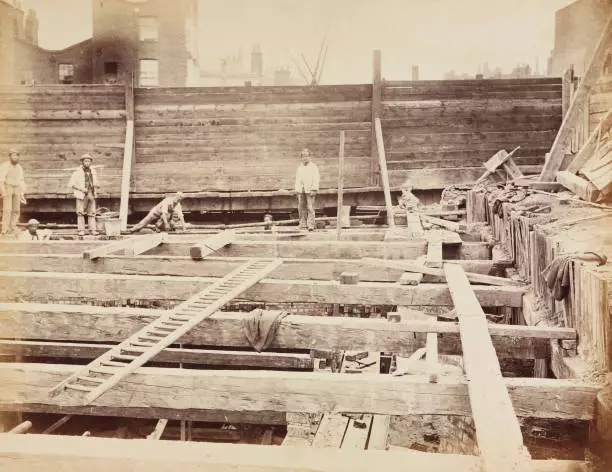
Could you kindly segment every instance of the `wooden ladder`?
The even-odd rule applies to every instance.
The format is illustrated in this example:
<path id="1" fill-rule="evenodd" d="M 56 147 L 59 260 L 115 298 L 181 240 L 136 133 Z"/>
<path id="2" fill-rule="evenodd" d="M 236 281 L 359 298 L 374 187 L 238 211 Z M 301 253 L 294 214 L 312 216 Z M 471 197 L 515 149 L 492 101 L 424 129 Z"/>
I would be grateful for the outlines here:
<path id="1" fill-rule="evenodd" d="M 50 390 L 49 395 L 55 396 L 67 389 L 83 392 L 85 405 L 90 403 L 154 357 L 165 348 L 175 342 L 203 320 L 217 311 L 224 305 L 241 294 L 282 264 L 282 259 L 253 259 L 242 265 L 221 279 L 152 322 L 69 377 Z"/>

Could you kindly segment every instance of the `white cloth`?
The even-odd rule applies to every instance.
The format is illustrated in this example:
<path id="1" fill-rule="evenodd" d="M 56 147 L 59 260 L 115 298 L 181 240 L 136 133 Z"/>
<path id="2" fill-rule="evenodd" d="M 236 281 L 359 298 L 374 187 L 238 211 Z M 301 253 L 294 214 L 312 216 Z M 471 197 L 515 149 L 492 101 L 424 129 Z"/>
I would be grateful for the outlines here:
<path id="1" fill-rule="evenodd" d="M 303 192 L 308 193 L 319 190 L 319 183 L 320 177 L 318 167 L 313 162 L 309 162 L 307 165 L 301 164 L 298 167 L 296 172 L 295 187 L 295 191 L 299 193 Z"/>
<path id="2" fill-rule="evenodd" d="M 4 161 L 0 166 L 0 185 L 4 185 L 7 181 L 7 177 L 10 171 L 14 171 L 17 177 L 16 180 L 18 183 L 21 193 L 25 193 L 26 187 L 24 176 L 24 172 L 22 167 L 19 163 L 14 166 L 8 161 Z"/>
<path id="3" fill-rule="evenodd" d="M 68 186 L 74 191 L 74 196 L 78 199 L 85 199 L 85 193 L 81 190 L 85 190 L 85 175 L 84 170 L 82 166 L 81 166 L 75 170 L 71 176 Z M 91 171 L 94 188 L 98 188 L 99 184 L 97 175 L 96 171 L 92 166 Z"/>

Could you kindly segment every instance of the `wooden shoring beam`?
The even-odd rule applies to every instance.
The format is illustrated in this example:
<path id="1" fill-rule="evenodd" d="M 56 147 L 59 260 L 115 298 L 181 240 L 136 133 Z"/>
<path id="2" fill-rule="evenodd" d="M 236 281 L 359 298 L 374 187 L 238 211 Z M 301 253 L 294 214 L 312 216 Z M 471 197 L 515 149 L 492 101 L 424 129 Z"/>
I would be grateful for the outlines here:
<path id="1" fill-rule="evenodd" d="M 297 315 L 289 315 L 281 320 L 276 336 L 269 349 L 311 349 L 381 351 L 411 353 L 425 345 L 426 334 L 430 332 L 440 333 L 438 347 L 440 354 L 456 355 L 461 353 L 458 324 L 452 322 L 424 321 L 403 321 L 395 324 L 382 319 L 370 319 Z M 162 316 L 165 310 L 135 309 L 137 308 L 15 303 L 17 304 L 0 304 L 0 324 L 3 328 L 3 337 L 17 339 L 34 339 L 43 342 L 70 342 L 91 343 L 95 342 L 114 343 L 122 341 L 127 333 L 135 332 L 152 320 Z M 576 339 L 576 331 L 569 328 L 551 328 L 490 324 L 489 329 L 499 357 L 533 359 L 551 340 Z M 246 348 L 250 347 L 243 334 L 242 321 L 245 313 L 235 312 L 217 312 L 210 318 L 205 320 L 182 338 L 181 343 L 196 346 L 235 347 Z"/>
<path id="2" fill-rule="evenodd" d="M 97 259 L 119 251 L 124 251 L 125 255 L 132 256 L 139 255 L 154 248 L 167 241 L 167 235 L 164 233 L 155 233 L 132 237 L 102 245 L 93 249 L 84 250 L 82 254 L 83 258 L 91 260 Z"/>
<path id="3" fill-rule="evenodd" d="M 309 354 L 264 352 L 260 353 L 244 351 L 210 350 L 203 349 L 167 348 L 154 358 L 151 362 L 161 362 L 195 364 L 211 366 L 254 367 L 272 369 L 286 369 L 313 370 L 313 360 Z M 0 340 L 0 355 L 19 355 L 23 357 L 44 358 L 68 358 L 89 360 L 95 359 L 114 346 L 110 344 L 96 344 L 88 343 L 9 340 Z"/>
<path id="4" fill-rule="evenodd" d="M 126 231 L 129 211 L 129 200 L 131 184 L 133 158 L 134 154 L 134 145 L 135 141 L 134 136 L 134 121 L 133 118 L 126 121 L 126 133 L 125 137 L 123 161 L 120 197 L 120 207 L 119 211 L 120 227 L 122 231 Z"/>
<path id="5" fill-rule="evenodd" d="M 395 221 L 391 197 L 389 179 L 387 168 L 381 121 L 379 117 L 376 117 L 374 125 L 375 123 L 376 144 L 379 162 L 380 172 L 384 195 L 387 214 L 387 225 L 392 229 L 395 225 Z"/>
<path id="6" fill-rule="evenodd" d="M 474 420 L 479 451 L 486 472 L 529 470 L 527 465 L 531 458 L 524 444 L 519 422 L 515 412 L 519 410 L 512 400 L 506 383 L 502 376 L 500 366 L 489 332 L 487 319 L 462 268 L 452 264 L 445 264 L 444 268 L 459 322 L 465 372 L 468 380 L 469 401 L 471 406 L 471 415 Z"/>
<path id="7" fill-rule="evenodd" d="M 190 248 L 189 253 L 193 260 L 201 260 L 220 249 L 233 243 L 236 238 L 235 232 L 231 230 L 226 230 L 206 238 L 205 240 L 195 244 Z"/>
<path id="8" fill-rule="evenodd" d="M 427 254 L 425 262 L 425 267 L 438 268 L 442 268 L 443 259 L 442 254 L 442 241 L 436 236 L 428 238 Z"/>
<path id="9" fill-rule="evenodd" d="M 338 193 L 337 198 L 337 205 L 336 236 L 337 240 L 341 240 L 342 229 L 343 223 L 342 219 L 343 199 L 344 175 L 344 162 L 345 140 L 345 131 L 340 131 L 340 139 L 338 163 L 338 174 L 337 189 Z"/>
<path id="10" fill-rule="evenodd" d="M 378 164 L 378 147 L 376 135 L 376 120 L 382 116 L 383 105 L 382 104 L 382 92 L 383 88 L 382 73 L 382 59 L 380 50 L 373 50 L 373 69 L 372 86 L 371 109 L 371 152 L 370 185 L 379 185 L 379 176 L 377 172 Z"/>
<path id="11" fill-rule="evenodd" d="M 247 258 L 207 257 L 205 263 L 194 261 L 188 256 L 146 256 L 131 257 L 111 255 L 92 262 L 75 254 L 0 254 L 0 271 L 77 273 L 124 274 L 155 276 L 185 276 L 222 277 L 249 259 Z M 268 277 L 274 279 L 303 280 L 338 280 L 343 272 L 358 273 L 360 281 L 377 282 L 396 282 L 407 269 L 403 266 L 395 266 L 394 263 L 411 265 L 412 261 L 397 261 L 378 259 L 372 259 L 373 263 L 363 262 L 369 259 L 330 259 L 288 258 L 283 260 L 283 264 Z M 494 263 L 490 260 L 448 260 L 462 265 L 470 278 L 474 275 L 482 275 L 483 280 L 493 280 L 486 276 L 492 269 Z M 438 268 L 438 272 L 425 273 L 425 282 L 443 282 L 443 270 Z M 502 278 L 510 284 L 511 280 Z"/>
<path id="12" fill-rule="evenodd" d="M 557 180 L 559 183 L 582 199 L 588 202 L 595 202 L 602 193 L 591 182 L 568 171 L 562 171 L 557 173 Z"/>
<path id="13" fill-rule="evenodd" d="M 50 434 L 54 432 L 70 420 L 73 416 L 74 415 L 64 415 L 64 416 L 56 421 L 44 430 L 43 430 L 41 434 Z"/>
<path id="14" fill-rule="evenodd" d="M 314 455 L 311 447 L 280 447 L 245 444 L 230 444 L 202 442 L 158 441 L 153 448 L 148 440 L 125 440 L 109 438 L 32 435 L 12 435 L 2 434 L 0 442 L 0 468 L 14 472 L 29 472 L 33 470 L 61 470 L 65 472 L 106 472 L 110 470 L 118 472 L 165 472 L 179 469 L 183 472 L 224 472 L 228 470 L 252 471 L 301 472 L 312 471 L 329 472 L 348 469 L 353 472 L 370 472 L 375 469 L 390 472 L 404 472 L 407 468 L 421 472 L 438 472 L 442 470 L 457 472 L 480 472 L 478 458 L 466 455 L 425 453 L 417 451 L 347 451 L 330 449 L 320 450 Z M 576 461 L 539 460 L 530 462 L 532 472 L 587 472 L 586 464 Z"/>
<path id="15" fill-rule="evenodd" d="M 415 375 L 399 377 L 365 373 L 357 375 L 310 372 L 201 370 L 187 369 L 139 368 L 119 387 L 111 390 L 84 406 L 77 392 L 66 391 L 63 395 L 48 397 L 48 390 L 77 370 L 78 366 L 54 364 L 20 364 L 2 363 L 0 367 L 0 411 L 42 412 L 51 413 L 170 418 L 182 415 L 184 419 L 199 421 L 208 416 L 206 410 L 253 412 L 300 412 L 305 413 L 332 412 L 383 414 L 393 415 L 414 414 L 451 415 L 470 416 L 473 410 L 468 393 L 471 384 L 463 380 L 445 378 L 444 382 L 430 383 L 426 377 Z M 509 398 L 513 403 L 518 415 L 523 417 L 589 421 L 593 418 L 598 387 L 565 379 L 507 378 L 501 383 L 510 391 Z M 491 414 L 491 419 L 499 421 L 500 411 Z M 476 418 L 477 435 L 479 422 Z M 482 450 L 487 446 L 479 443 Z"/>
<path id="16" fill-rule="evenodd" d="M 587 140 L 570 163 L 565 170 L 568 172 L 575 174 L 592 158 L 595 151 L 601 134 L 601 130 L 606 129 L 612 116 L 612 110 L 611 108 L 600 121 Z"/>
<path id="17" fill-rule="evenodd" d="M 560 169 L 564 159 L 567 145 L 571 137 L 574 126 L 578 120 L 582 119 L 585 105 L 587 104 L 591 91 L 602 72 L 602 68 L 606 58 L 606 54 L 612 43 L 612 13 L 608 19 L 592 56 L 589 64 L 580 82 L 554 141 L 539 178 L 540 181 L 545 182 L 552 181 L 554 177 Z"/>
<path id="18" fill-rule="evenodd" d="M 159 419 L 153 432 L 147 436 L 147 439 L 152 440 L 159 440 L 163 434 L 165 428 L 166 428 L 168 421 L 168 419 Z"/>
<path id="19" fill-rule="evenodd" d="M 0 272 L 0 298 L 6 301 L 35 301 L 60 302 L 68 299 L 105 301 L 130 300 L 154 300 L 167 305 L 186 300 L 213 283 L 217 282 L 219 278 L 196 277 L 146 276 L 111 274 L 95 274 L 15 272 Z M 264 279 L 240 295 L 239 300 L 269 303 L 337 303 L 367 305 L 395 305 L 412 306 L 417 305 L 448 306 L 453 304 L 447 284 L 420 284 L 416 286 L 402 286 L 393 283 L 377 282 L 363 282 L 353 285 L 341 284 L 336 281 L 315 281 Z M 521 307 L 524 288 L 511 286 L 475 286 L 474 290 L 481 304 L 486 307 L 506 306 Z"/>
<path id="20" fill-rule="evenodd" d="M 361 260 L 366 264 L 377 266 L 382 266 L 392 268 L 402 269 L 408 272 L 413 272 L 436 277 L 440 280 L 446 281 L 444 269 L 424 266 L 410 261 L 404 261 L 386 260 L 370 258 L 365 258 Z M 467 277 L 470 282 L 484 284 L 502 286 L 518 286 L 525 285 L 511 279 L 500 277 L 487 275 L 479 273 L 471 273 L 464 268 Z M 446 261 L 452 264 L 453 261 Z"/>
<path id="21" fill-rule="evenodd" d="M 236 241 L 227 247 L 219 249 L 215 256 L 222 257 L 282 258 L 345 259 L 359 259 L 363 257 L 371 257 L 387 259 L 414 259 L 426 254 L 427 244 L 426 240 L 380 242 L 382 241 L 283 241 L 266 240 L 268 241 Z M 65 254 L 96 251 L 106 244 L 71 241 L 44 241 L 42 242 L 0 242 L 0 253 L 45 254 Z M 170 238 L 168 242 L 148 252 L 150 255 L 187 256 L 195 241 L 187 239 Z M 449 258 L 481 260 L 490 258 L 490 248 L 485 242 L 465 242 L 456 249 L 456 257 L 445 257 Z M 105 249 L 102 255 L 123 249 L 131 244 L 128 239 L 116 242 L 112 250 Z M 451 251 L 455 249 L 456 240 L 449 241 Z M 443 241 L 443 247 L 448 245 Z"/>

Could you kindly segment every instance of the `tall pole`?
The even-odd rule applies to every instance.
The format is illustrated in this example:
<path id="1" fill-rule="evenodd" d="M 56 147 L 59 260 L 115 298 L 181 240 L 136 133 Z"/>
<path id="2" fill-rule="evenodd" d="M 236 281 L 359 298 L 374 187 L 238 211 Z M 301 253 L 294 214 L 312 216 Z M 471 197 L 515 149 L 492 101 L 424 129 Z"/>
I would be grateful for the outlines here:
<path id="1" fill-rule="evenodd" d="M 376 118 L 375 125 L 376 138 L 380 171 L 384 194 L 387 213 L 387 222 L 389 227 L 391 228 L 395 227 L 395 222 L 391 197 L 390 192 L 390 186 L 388 176 L 382 129 L 380 118 Z"/>
<path id="2" fill-rule="evenodd" d="M 343 166 L 344 158 L 345 136 L 345 132 L 340 130 L 340 146 L 339 150 L 338 171 L 338 184 L 337 207 L 337 240 L 341 240 L 342 222 L 343 196 Z"/>

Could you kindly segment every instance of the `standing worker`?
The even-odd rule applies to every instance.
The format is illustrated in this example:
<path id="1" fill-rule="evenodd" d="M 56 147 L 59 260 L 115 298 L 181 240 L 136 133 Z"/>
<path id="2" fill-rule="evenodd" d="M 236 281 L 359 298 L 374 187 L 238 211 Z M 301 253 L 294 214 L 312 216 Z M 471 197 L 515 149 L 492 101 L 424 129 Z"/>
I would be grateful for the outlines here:
<path id="1" fill-rule="evenodd" d="M 177 192 L 176 194 L 165 198 L 152 209 L 149 212 L 142 220 L 127 232 L 132 233 L 139 231 L 149 224 L 155 224 L 157 231 L 163 230 L 165 232 L 175 229 L 175 225 L 173 221 L 174 217 L 178 217 L 178 222 L 182 229 L 185 230 L 185 223 L 181 205 L 181 201 L 183 198 L 183 192 Z"/>
<path id="2" fill-rule="evenodd" d="M 9 161 L 0 164 L 0 191 L 3 201 L 2 228 L 2 234 L 17 233 L 17 226 L 20 215 L 20 206 L 27 203 L 24 195 L 26 188 L 23 167 L 19 164 L 20 154 L 16 149 L 11 149 L 8 154 Z"/>
<path id="3" fill-rule="evenodd" d="M 319 186 L 320 177 L 318 167 L 311 160 L 311 155 L 309 149 L 305 148 L 301 151 L 302 164 L 298 166 L 295 182 L 295 190 L 298 200 L 299 228 L 311 231 L 315 230 L 315 199 Z"/>
<path id="4" fill-rule="evenodd" d="M 85 233 L 85 215 L 88 219 L 89 229 L 92 235 L 97 235 L 96 226 L 96 191 L 99 187 L 98 179 L 96 171 L 91 166 L 93 159 L 91 155 L 86 152 L 80 159 L 82 165 L 73 172 L 69 182 L 69 187 L 74 191 L 74 195 L 76 199 L 76 206 L 78 233 L 82 237 Z"/>

